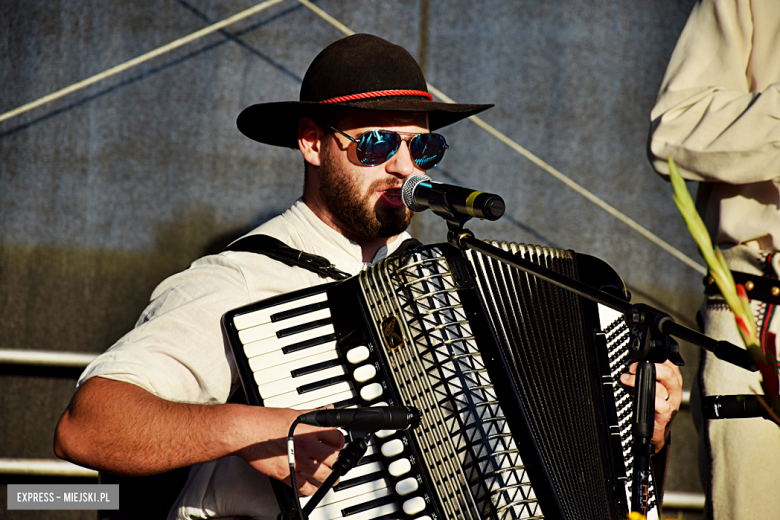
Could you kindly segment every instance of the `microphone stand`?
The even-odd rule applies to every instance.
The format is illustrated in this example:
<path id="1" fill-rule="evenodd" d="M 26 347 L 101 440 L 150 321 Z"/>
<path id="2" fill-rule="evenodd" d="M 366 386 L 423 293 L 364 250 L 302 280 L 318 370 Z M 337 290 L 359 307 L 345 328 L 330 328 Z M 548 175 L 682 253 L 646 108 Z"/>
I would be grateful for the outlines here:
<path id="1" fill-rule="evenodd" d="M 570 278 L 477 239 L 473 233 L 462 227 L 472 216 L 459 214 L 447 200 L 446 194 L 433 192 L 429 200 L 429 209 L 446 220 L 448 226 L 447 241 L 458 249 L 471 249 L 524 271 L 552 284 L 613 309 L 623 314 L 630 333 L 630 358 L 638 363 L 634 396 L 634 416 L 632 422 L 632 430 L 634 437 L 634 468 L 631 509 L 646 516 L 648 507 L 648 489 L 650 470 L 650 457 L 654 451 L 651 441 L 654 426 L 655 364 L 670 360 L 678 366 L 684 365 L 677 343 L 669 336 L 674 336 L 711 352 L 720 359 L 750 371 L 758 371 L 757 367 L 746 350 L 725 341 L 717 341 L 698 332 L 678 324 L 666 313 L 645 304 L 634 304 Z"/>
<path id="2" fill-rule="evenodd" d="M 288 437 L 288 452 L 290 460 L 291 481 L 295 497 L 294 502 L 294 509 L 286 513 L 282 512 L 277 516 L 277 520 L 306 520 L 314 509 L 335 484 L 337 480 L 351 469 L 354 468 L 367 451 L 367 444 L 371 438 L 372 432 L 348 430 L 350 440 L 349 444 L 341 450 L 330 474 L 302 509 L 295 482 L 294 456 L 289 445 L 292 441 L 293 432 L 299 421 L 297 420 L 292 424 Z"/>
<path id="3" fill-rule="evenodd" d="M 356 466 L 367 450 L 367 442 L 371 435 L 369 432 L 363 436 L 353 440 L 340 452 L 337 460 L 333 467 L 331 473 L 303 508 L 303 514 L 304 518 L 308 518 L 310 514 L 323 498 L 335 484 L 340 477 L 351 469 Z"/>

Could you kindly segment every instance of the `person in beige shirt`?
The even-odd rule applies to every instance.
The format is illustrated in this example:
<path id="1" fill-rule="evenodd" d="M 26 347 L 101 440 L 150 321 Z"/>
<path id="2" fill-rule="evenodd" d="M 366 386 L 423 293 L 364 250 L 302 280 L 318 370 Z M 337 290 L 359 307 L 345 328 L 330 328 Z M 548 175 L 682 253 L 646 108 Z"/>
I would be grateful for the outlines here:
<path id="1" fill-rule="evenodd" d="M 75 463 L 118 475 L 151 475 L 192 464 L 189 477 L 168 515 L 169 519 L 208 518 L 238 516 L 273 520 L 280 511 L 269 484 L 271 479 L 291 482 L 285 441 L 287 432 L 301 411 L 226 403 L 239 384 L 236 365 L 224 346 L 219 324 L 223 313 L 254 301 L 330 281 L 316 274 L 250 252 L 228 251 L 196 260 L 190 268 L 162 282 L 134 329 L 86 368 L 73 399 L 58 424 L 55 441 L 56 455 Z M 419 66 L 407 51 L 380 38 L 362 34 L 340 39 L 323 50 L 313 61 L 304 77 L 299 101 L 256 104 L 244 110 L 238 118 L 239 131 L 259 142 L 299 150 L 305 162 L 303 197 L 288 210 L 250 233 L 269 235 L 298 250 L 327 258 L 339 270 L 352 275 L 392 253 L 406 237 L 412 213 L 401 203 L 400 187 L 406 178 L 436 165 L 447 148 L 443 138 L 430 132 L 493 106 L 433 102 Z M 298 490 L 311 495 L 329 475 L 344 439 L 338 430 L 300 426 L 296 431 L 294 452 Z M 653 441 L 658 449 L 664 445 L 665 431 L 681 399 L 681 380 L 677 368 L 659 364 L 656 423 Z"/>
<path id="2" fill-rule="evenodd" d="M 775 308 L 779 300 L 780 246 L 780 56 L 780 3 L 774 0 L 701 0 L 693 9 L 671 57 L 651 117 L 649 157 L 658 174 L 668 176 L 668 156 L 673 157 L 685 179 L 699 181 L 696 205 L 714 241 L 723 251 L 731 271 L 747 274 L 751 282 L 746 284 L 762 342 L 780 327 Z M 707 457 L 703 477 L 707 495 L 707 515 L 719 519 L 776 519 L 780 510 L 780 496 L 775 476 L 780 463 L 780 427 L 758 418 L 710 421 L 702 425 L 702 439 Z M 758 375 L 735 367 L 703 352 L 699 380 L 703 395 L 749 394 L 761 388 Z M 700 313 L 706 335 L 742 344 L 734 319 L 721 297 L 710 287 Z"/>

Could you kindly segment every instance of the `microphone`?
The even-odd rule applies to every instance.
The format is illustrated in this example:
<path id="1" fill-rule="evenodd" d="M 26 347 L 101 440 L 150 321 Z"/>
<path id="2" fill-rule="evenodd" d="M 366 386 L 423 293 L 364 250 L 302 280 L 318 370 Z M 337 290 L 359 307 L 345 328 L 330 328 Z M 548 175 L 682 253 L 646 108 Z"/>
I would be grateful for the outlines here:
<path id="1" fill-rule="evenodd" d="M 406 207 L 415 212 L 421 212 L 431 207 L 436 213 L 438 208 L 443 208 L 449 212 L 455 212 L 455 216 L 474 217 L 489 220 L 497 220 L 502 216 L 505 210 L 505 203 L 499 195 L 487 193 L 458 186 L 435 182 L 427 175 L 416 174 L 407 178 L 402 185 L 401 194 L 402 200 Z"/>
<path id="2" fill-rule="evenodd" d="M 314 411 L 303 414 L 297 419 L 299 423 L 323 427 L 340 427 L 367 433 L 382 430 L 404 430 L 416 428 L 419 424 L 421 419 L 421 413 L 417 408 L 404 406 L 379 406 L 377 407 L 369 407 L 346 409 L 330 409 Z"/>
<path id="3" fill-rule="evenodd" d="M 707 396 L 702 399 L 702 412 L 705 419 L 723 419 L 746 418 L 760 417 L 771 420 L 769 413 L 759 402 L 756 396 L 751 394 L 743 395 L 725 395 Z"/>

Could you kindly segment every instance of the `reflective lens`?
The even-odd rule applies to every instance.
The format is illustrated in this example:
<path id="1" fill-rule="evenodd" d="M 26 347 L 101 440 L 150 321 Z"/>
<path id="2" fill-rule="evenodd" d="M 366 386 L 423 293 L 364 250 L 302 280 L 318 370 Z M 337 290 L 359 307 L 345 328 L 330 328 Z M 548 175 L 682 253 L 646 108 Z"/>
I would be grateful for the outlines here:
<path id="1" fill-rule="evenodd" d="M 402 141 L 401 137 L 398 133 L 382 130 L 373 130 L 362 134 L 359 139 L 357 147 L 357 156 L 360 162 L 365 165 L 372 166 L 378 165 L 383 163 L 390 159 L 397 151 Z"/>
<path id="2" fill-rule="evenodd" d="M 368 166 L 376 166 L 388 161 L 398 150 L 402 141 L 408 141 L 411 156 L 416 165 L 423 170 L 430 169 L 440 162 L 448 146 L 445 139 L 442 135 L 433 133 L 412 135 L 403 138 L 399 133 L 387 130 L 373 130 L 364 133 L 357 138 L 353 138 L 340 130 L 331 126 L 334 130 L 357 144 L 356 155 L 361 164 Z"/>
<path id="3" fill-rule="evenodd" d="M 411 155 L 416 165 L 424 170 L 432 168 L 442 159 L 447 147 L 446 141 L 442 135 L 430 133 L 428 134 L 421 134 L 412 139 L 409 144 Z"/>

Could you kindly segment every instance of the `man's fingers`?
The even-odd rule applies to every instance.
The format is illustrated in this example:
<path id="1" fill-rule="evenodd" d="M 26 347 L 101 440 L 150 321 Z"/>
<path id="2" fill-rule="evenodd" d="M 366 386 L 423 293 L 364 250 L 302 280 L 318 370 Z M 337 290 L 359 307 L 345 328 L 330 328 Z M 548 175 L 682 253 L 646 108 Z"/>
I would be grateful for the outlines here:
<path id="1" fill-rule="evenodd" d="M 340 430 L 336 429 L 326 430 L 319 432 L 319 438 L 320 442 L 335 449 L 335 450 L 339 450 L 343 448 L 345 443 L 345 439 L 343 434 Z"/>
<path id="2" fill-rule="evenodd" d="M 296 471 L 296 482 L 298 489 L 298 493 L 302 496 L 309 496 L 314 494 L 317 490 L 319 486 L 312 484 L 309 480 L 309 476 L 299 471 Z M 283 481 L 289 486 L 291 486 L 291 480 L 289 477 Z"/>
<path id="3" fill-rule="evenodd" d="M 620 378 L 621 383 L 631 387 L 635 387 L 636 376 L 632 374 L 622 374 Z M 656 396 L 660 397 L 665 399 L 667 395 L 670 395 L 666 386 L 660 382 L 656 382 Z"/>

